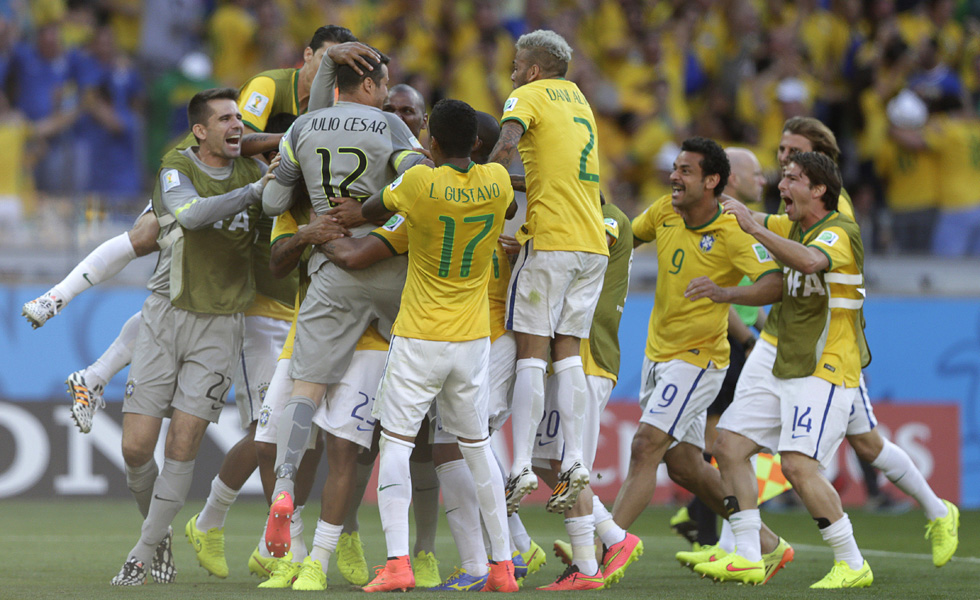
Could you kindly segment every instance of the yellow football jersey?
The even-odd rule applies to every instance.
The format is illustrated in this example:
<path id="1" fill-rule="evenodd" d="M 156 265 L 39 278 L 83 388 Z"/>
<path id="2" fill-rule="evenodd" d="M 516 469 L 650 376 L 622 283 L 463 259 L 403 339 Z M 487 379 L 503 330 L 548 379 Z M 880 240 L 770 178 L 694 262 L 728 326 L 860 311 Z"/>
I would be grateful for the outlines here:
<path id="1" fill-rule="evenodd" d="M 890 140 L 883 143 L 874 161 L 879 174 L 885 180 L 887 204 L 893 212 L 905 212 L 929 209 L 937 206 L 939 194 L 940 165 L 934 152 L 926 151 L 911 151 L 902 148 Z"/>
<path id="2" fill-rule="evenodd" d="M 488 285 L 492 272 L 492 255 L 503 226 L 505 213 L 514 196 L 507 170 L 499 164 L 477 165 L 471 162 L 465 171 L 448 164 L 433 169 L 423 166 L 413 167 L 382 190 L 382 201 L 386 209 L 401 213 L 406 219 L 409 241 L 409 267 L 400 310 L 392 330 L 393 335 L 419 339 L 445 341 L 467 341 L 490 336 Z"/>
<path id="3" fill-rule="evenodd" d="M 778 322 L 779 303 L 774 303 L 771 308 L 764 329 L 760 334 L 760 338 L 774 346 L 778 346 L 778 339 L 776 323 Z M 842 188 L 841 192 L 838 198 L 838 211 L 854 220 L 854 209 L 848 193 Z M 779 214 L 785 214 L 785 205 L 781 201 L 779 209 Z"/>
<path id="4" fill-rule="evenodd" d="M 790 281 L 784 285 L 784 294 L 789 293 L 800 295 L 829 296 L 830 319 L 825 330 L 826 340 L 813 375 L 834 384 L 851 388 L 859 385 L 862 359 L 856 332 L 861 325 L 856 322 L 864 299 L 864 286 L 863 273 L 854 253 L 848 232 L 840 226 L 820 227 L 823 223 L 839 214 L 834 210 L 808 230 L 801 233 L 803 238 L 795 240 L 809 247 L 815 248 L 827 256 L 830 264 L 824 271 L 822 283 L 816 274 L 806 275 L 789 270 Z M 786 214 L 767 217 L 765 226 L 782 237 L 790 238 L 793 223 Z M 780 346 L 791 342 L 781 336 Z M 852 222 L 853 231 L 857 231 L 857 226 Z"/>
<path id="5" fill-rule="evenodd" d="M 550 251 L 579 251 L 608 255 L 599 200 L 599 161 L 597 143 L 597 129 L 591 107 L 575 83 L 562 79 L 546 79 L 529 83 L 514 90 L 505 103 L 501 122 L 516 121 L 526 129 L 518 145 L 526 173 L 527 197 L 527 217 L 516 237 L 521 244 L 533 238 L 535 249 Z"/>
<path id="6" fill-rule="evenodd" d="M 506 302 L 512 266 L 502 244 L 498 242 L 492 257 L 492 267 L 488 293 L 490 310 L 491 342 L 495 341 L 506 332 Z M 377 237 L 385 243 L 393 254 L 405 254 L 408 250 L 408 235 L 404 216 L 397 214 L 392 216 L 386 224 L 374 230 L 368 234 Z"/>
<path id="7" fill-rule="evenodd" d="M 754 281 L 769 272 L 779 272 L 778 266 L 761 244 L 740 229 L 734 216 L 723 213 L 720 204 L 715 217 L 706 224 L 695 228 L 688 228 L 683 220 L 672 208 L 670 195 L 661 198 L 632 221 L 633 237 L 645 242 L 657 241 L 658 273 L 654 306 L 650 319 L 646 353 L 648 359 L 657 363 L 680 359 L 705 369 L 709 362 L 720 368 L 729 365 L 730 346 L 727 340 L 728 304 L 719 304 L 705 298 L 692 302 L 683 296 L 691 279 L 705 275 L 721 287 L 737 286 L 744 273 Z"/>
<path id="8" fill-rule="evenodd" d="M 287 211 L 275 218 L 271 237 L 273 247 L 279 240 L 294 236 L 298 231 L 299 225 L 291 211 Z M 278 359 L 290 359 L 293 350 L 296 327 L 296 322 L 302 302 L 305 298 L 308 281 L 306 285 L 301 284 L 298 288 L 295 306 L 292 317 L 292 323 L 282 350 Z M 365 350 L 378 350 L 387 351 L 388 343 L 372 324 L 360 338 L 354 351 Z M 297 268 L 301 269 L 302 274 L 305 278 L 306 261 L 302 259 Z"/>

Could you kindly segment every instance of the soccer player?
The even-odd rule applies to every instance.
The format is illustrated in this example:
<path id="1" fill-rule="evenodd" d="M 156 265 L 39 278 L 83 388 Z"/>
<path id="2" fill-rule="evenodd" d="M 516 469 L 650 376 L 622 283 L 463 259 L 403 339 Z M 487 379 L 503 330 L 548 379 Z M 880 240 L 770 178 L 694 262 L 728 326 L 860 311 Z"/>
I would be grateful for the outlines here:
<path id="1" fill-rule="evenodd" d="M 412 589 L 414 585 L 408 554 L 408 510 L 411 481 L 407 464 L 419 426 L 437 394 L 443 429 L 457 436 L 459 447 L 475 481 L 480 509 L 490 540 L 490 569 L 484 591 L 517 591 L 508 540 L 502 481 L 497 477 L 489 442 L 487 406 L 490 320 L 487 290 L 496 240 L 502 230 L 505 213 L 514 200 L 509 174 L 498 165 L 475 165 L 469 158 L 478 133 L 475 111 L 462 101 L 444 100 L 434 106 L 430 120 L 430 150 L 437 168 L 413 168 L 383 190 L 382 195 L 366 202 L 361 212 L 368 221 L 400 211 L 408 225 L 410 264 L 401 308 L 392 330 L 391 345 L 375 408 L 382 424 L 379 476 L 379 502 L 389 559 L 376 578 L 363 589 L 368 592 Z"/>
<path id="2" fill-rule="evenodd" d="M 613 204 L 603 203 L 602 212 L 610 249 L 610 256 L 588 339 L 583 339 L 581 349 L 588 388 L 588 395 L 583 454 L 587 468 L 591 471 L 598 445 L 601 416 L 615 386 L 618 377 L 620 357 L 618 330 L 628 288 L 633 249 L 631 224 L 627 216 Z M 587 485 L 575 504 L 566 513 L 565 525 L 571 542 L 555 541 L 555 552 L 569 566 L 555 582 L 539 589 L 551 591 L 598 589 L 606 584 L 596 558 L 594 538 L 596 521 L 608 514 L 600 499 L 592 493 L 591 487 Z M 547 417 L 538 428 L 534 459 L 550 459 L 554 465 L 560 461 L 563 442 L 559 428 L 551 416 L 556 413 L 552 406 L 546 406 Z M 549 387 L 548 403 L 553 405 L 554 399 Z"/>
<path id="3" fill-rule="evenodd" d="M 793 153 L 778 186 L 787 214 L 770 216 L 752 212 L 737 200 L 725 201 L 725 211 L 735 215 L 741 228 L 754 237 L 785 267 L 778 331 L 782 340 L 777 349 L 771 379 L 755 384 L 761 392 L 733 404 L 732 410 L 726 412 L 719 427 L 741 435 L 742 445 L 753 445 L 753 452 L 765 447 L 780 451 L 783 471 L 817 523 L 823 538 L 834 549 L 835 561 L 832 570 L 811 588 L 867 587 L 873 583 L 873 573 L 856 545 L 850 521 L 842 509 L 838 493 L 820 471 L 831 460 L 845 435 L 850 411 L 860 393 L 859 385 L 862 357 L 863 319 L 859 311 L 863 302 L 863 248 L 857 223 L 836 210 L 841 188 L 840 172 L 832 159 L 819 152 Z M 761 523 L 757 509 L 740 507 L 755 507 L 757 493 L 754 477 L 750 485 L 743 472 L 731 472 L 743 463 L 728 460 L 732 453 L 717 449 L 720 467 L 726 470 L 725 482 L 734 481 L 734 494 L 724 498 L 736 538 L 736 551 L 715 561 L 695 565 L 696 572 L 718 579 L 760 584 L 765 577 L 765 565 L 755 545 Z"/>
<path id="4" fill-rule="evenodd" d="M 740 229 L 733 218 L 723 214 L 718 199 L 727 183 L 730 167 L 724 151 L 715 141 L 696 137 L 684 141 L 671 173 L 672 193 L 659 199 L 632 222 L 634 245 L 656 241 L 660 276 L 658 281 L 644 360 L 640 397 L 643 413 L 632 443 L 629 471 L 615 501 L 612 517 L 596 522 L 596 530 L 607 549 L 603 559 L 603 576 L 612 582 L 618 581 L 627 566 L 642 552 L 642 543 L 636 536 L 625 531 L 646 507 L 656 487 L 656 472 L 661 459 L 666 462 L 671 479 L 696 494 L 718 514 L 725 514 L 718 473 L 702 459 L 706 411 L 721 387 L 730 358 L 727 339 L 728 307 L 688 296 L 690 287 L 700 278 L 710 276 L 736 284 L 745 274 L 756 282 L 744 288 L 746 304 L 765 304 L 777 292 L 780 279 L 777 265 Z M 780 540 L 767 530 L 767 547 L 777 548 Z"/>
<path id="5" fill-rule="evenodd" d="M 589 483 L 589 472 L 584 465 L 582 445 L 587 386 L 580 353 L 581 339 L 587 338 L 609 255 L 599 201 L 599 167 L 595 120 L 590 105 L 576 85 L 564 78 L 573 49 L 554 31 L 538 30 L 518 38 L 512 76 L 515 89 L 504 104 L 500 138 L 489 159 L 508 167 L 519 149 L 526 171 L 527 217 L 516 238 L 524 246 L 513 275 L 508 300 L 507 327 L 515 332 L 518 356 L 513 403 L 514 458 L 507 487 L 508 513 L 514 513 L 523 497 L 538 487 L 531 465 L 536 428 L 543 415 L 545 372 L 550 347 L 565 447 L 560 479 L 548 503 L 548 511 L 563 512 L 575 503 L 581 490 Z"/>
<path id="6" fill-rule="evenodd" d="M 752 328 L 765 321 L 765 313 L 761 307 L 732 306 L 729 313 L 728 341 L 731 347 L 729 368 L 717 397 L 708 408 L 705 435 L 705 448 L 711 449 L 717 434 L 716 426 L 721 415 L 732 402 L 735 387 L 747 355 L 756 341 Z M 691 552 L 699 553 L 710 552 L 721 543 L 716 529 L 718 517 L 700 498 L 695 497 L 670 520 L 671 528 L 680 535 L 696 546 L 692 550 L 677 553 L 676 558 L 685 566 L 690 565 Z M 724 149 L 730 164 L 730 173 L 725 195 L 739 200 L 754 210 L 762 210 L 762 194 L 765 183 L 761 165 L 753 152 L 744 148 L 731 147 Z M 724 545 L 734 549 L 734 540 L 727 520 L 722 521 Z M 751 285 L 751 280 L 744 276 L 739 285 Z M 705 459 L 711 461 L 711 453 L 705 452 Z"/>
<path id="7" fill-rule="evenodd" d="M 292 396 L 282 411 L 278 431 L 274 500 L 267 527 L 266 541 L 273 556 L 283 556 L 289 549 L 289 525 L 294 509 L 293 493 L 296 468 L 307 445 L 313 416 L 329 385 L 340 383 L 347 370 L 359 338 L 374 320 L 379 332 L 388 333 L 396 315 L 406 269 L 406 261 L 395 257 L 352 275 L 330 262 L 322 252 L 314 252 L 310 259 L 311 283 L 299 315 L 290 373 L 294 381 Z M 346 64 L 337 68 L 338 104 L 308 113 L 296 121 L 281 143 L 282 162 L 276 173 L 280 183 L 266 189 L 262 203 L 267 214 L 279 215 L 289 208 L 292 202 L 291 189 L 303 176 L 315 213 L 324 215 L 331 207 L 330 197 L 368 198 L 401 173 L 425 159 L 417 150 L 417 141 L 400 118 L 380 110 L 387 95 L 387 57 L 379 54 L 378 58 L 367 57 L 373 68 L 360 75 Z M 351 229 L 354 234 L 370 231 L 370 225 Z M 339 537 L 342 525 L 336 524 L 334 534 Z"/>
<path id="8" fill-rule="evenodd" d="M 428 118 L 424 98 L 416 89 L 406 84 L 396 84 L 390 88 L 388 96 L 383 106 L 384 111 L 394 113 L 403 121 L 417 138 L 421 139 L 421 132 L 427 128 Z"/>
<path id="9" fill-rule="evenodd" d="M 461 558 L 461 566 L 435 589 L 446 591 L 480 590 L 485 585 L 488 573 L 475 485 L 454 436 L 445 432 L 435 418 L 433 455 L 446 507 L 447 518 Z M 510 264 L 502 244 L 498 243 L 492 262 L 493 266 L 488 295 L 491 318 L 489 426 L 491 431 L 498 430 L 509 416 L 516 352 L 512 334 L 504 329 L 507 286 L 510 278 Z M 328 242 L 321 248 L 330 260 L 345 269 L 361 269 L 392 256 L 406 252 L 408 243 L 404 218 L 396 215 L 383 226 L 362 237 L 346 237 Z M 514 513 L 508 519 L 513 545 L 513 557 L 516 579 L 537 571 L 545 561 L 543 550 L 529 538 L 518 515 Z M 476 148 L 471 152 L 471 159 L 477 164 L 485 164 L 499 135 L 499 126 L 495 118 L 487 113 L 477 112 L 478 128 Z M 418 472 L 413 463 L 411 471 L 413 483 L 413 505 L 417 504 Z M 413 567 L 417 588 L 420 584 L 417 551 Z M 338 543 L 338 563 L 345 578 L 354 583 L 340 564 L 340 547 Z M 358 460 L 370 455 L 367 474 L 373 465 L 373 455 L 361 453 Z M 357 499 L 364 492 L 360 482 L 354 493 Z M 329 225 L 341 231 L 339 226 Z M 423 425 L 422 434 L 428 425 Z"/>
<path id="10" fill-rule="evenodd" d="M 950 502 L 939 499 L 905 451 L 880 435 L 862 376 L 859 393 L 855 396 L 847 427 L 847 440 L 861 460 L 884 472 L 887 478 L 922 505 L 927 518 L 927 537 L 931 540 L 934 564 L 941 567 L 952 557 L 958 544 L 959 510 Z M 776 397 L 775 388 L 771 385 L 773 368 L 777 354 L 779 314 L 782 305 L 777 302 L 772 306 L 756 347 L 747 359 L 737 385 L 733 405 L 738 407 L 744 402 L 756 402 L 762 396 Z M 740 425 L 729 421 L 741 412 L 738 408 L 725 414 L 719 423 L 719 434 L 714 451 L 720 466 L 726 495 L 732 495 L 740 477 L 744 482 L 753 470 L 747 461 L 760 441 L 740 429 Z M 795 153 L 816 151 L 836 161 L 840 153 L 834 133 L 817 119 L 796 116 L 785 123 L 777 158 L 784 169 Z M 845 190 L 841 187 L 837 211 L 853 219 L 853 207 Z M 743 517 L 755 518 L 756 502 L 740 499 L 740 510 L 746 514 L 730 521 L 732 525 Z M 862 335 L 858 339 L 862 368 L 871 360 L 866 341 Z M 720 558 L 729 547 L 703 556 L 704 561 Z M 756 554 L 747 540 L 741 543 L 752 558 Z M 863 311 L 858 309 L 861 319 L 863 327 Z"/>
<path id="11" fill-rule="evenodd" d="M 265 174 L 264 162 L 240 157 L 240 143 L 244 128 L 237 106 L 237 90 L 213 89 L 194 95 L 188 106 L 188 118 L 198 146 L 169 152 L 163 159 L 154 198 L 154 211 L 161 224 L 163 253 L 148 287 L 153 292 L 145 302 L 123 409 L 123 453 L 127 466 L 127 480 L 143 484 L 136 487 L 137 503 L 145 517 L 140 539 L 129 555 L 112 585 L 144 585 L 149 562 L 156 582 L 172 582 L 175 574 L 170 546 L 171 522 L 183 504 L 192 479 L 194 460 L 206 428 L 221 412 L 243 340 L 243 312 L 255 297 L 252 271 L 241 267 L 251 259 L 252 230 L 247 208 L 257 203 L 272 174 Z M 165 446 L 165 463 L 158 477 L 152 455 L 164 416 L 172 418 Z"/>

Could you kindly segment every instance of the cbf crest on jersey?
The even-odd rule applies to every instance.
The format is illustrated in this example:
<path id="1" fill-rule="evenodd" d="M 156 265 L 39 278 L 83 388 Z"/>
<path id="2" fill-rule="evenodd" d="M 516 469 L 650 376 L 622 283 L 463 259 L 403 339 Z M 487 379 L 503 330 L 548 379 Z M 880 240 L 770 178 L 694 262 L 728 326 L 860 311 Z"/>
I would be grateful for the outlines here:
<path id="1" fill-rule="evenodd" d="M 702 235 L 702 237 L 699 243 L 699 247 L 701 251 L 706 253 L 711 251 L 715 243 L 715 237 L 711 234 L 706 233 Z"/>

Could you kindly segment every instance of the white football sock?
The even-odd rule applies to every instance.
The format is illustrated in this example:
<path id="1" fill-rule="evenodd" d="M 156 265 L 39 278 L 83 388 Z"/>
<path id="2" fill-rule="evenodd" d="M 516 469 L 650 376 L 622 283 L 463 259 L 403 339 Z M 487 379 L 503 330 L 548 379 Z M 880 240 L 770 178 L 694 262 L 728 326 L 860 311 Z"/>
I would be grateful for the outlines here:
<path id="1" fill-rule="evenodd" d="M 564 440 L 564 449 L 561 470 L 566 471 L 577 461 L 585 465 L 582 452 L 583 447 L 584 419 L 588 398 L 586 381 L 581 356 L 572 356 L 553 363 L 554 383 L 557 387 L 557 402 L 560 418 L 560 424 Z"/>
<path id="2" fill-rule="evenodd" d="M 747 509 L 735 513 L 729 516 L 729 521 L 734 535 L 736 552 L 745 559 L 755 562 L 762 559 L 761 550 L 760 532 L 762 523 L 759 509 Z"/>
<path id="3" fill-rule="evenodd" d="M 513 546 L 516 550 L 522 553 L 527 552 L 530 548 L 531 540 L 522 521 L 517 511 L 508 517 L 508 525 Z"/>
<path id="4" fill-rule="evenodd" d="M 736 542 L 733 530 L 729 521 L 722 519 L 722 528 L 718 544 L 719 547 L 729 553 L 736 552 Z"/>
<path id="5" fill-rule="evenodd" d="M 593 513 L 596 534 L 599 536 L 604 546 L 608 548 L 615 544 L 623 541 L 626 537 L 626 531 L 617 525 L 613 520 L 612 516 L 604 506 L 596 494 L 593 498 Z"/>
<path id="6" fill-rule="evenodd" d="M 437 466 L 436 471 L 439 478 L 448 523 L 459 553 L 462 567 L 471 575 L 481 577 L 488 572 L 477 497 L 472 475 L 464 460 L 455 460 Z"/>
<path id="7" fill-rule="evenodd" d="M 136 258 L 136 254 L 129 237 L 128 233 L 123 233 L 104 242 L 83 259 L 65 278 L 51 289 L 49 293 L 63 302 L 62 309 L 79 293 L 112 277 L 122 270 L 129 262 Z"/>
<path id="8" fill-rule="evenodd" d="M 864 560 L 854 538 L 852 525 L 846 512 L 841 519 L 827 527 L 820 530 L 822 537 L 834 551 L 835 561 L 845 561 L 851 569 L 858 570 L 863 567 Z"/>
<path id="9" fill-rule="evenodd" d="M 474 443 L 458 442 L 458 446 L 472 474 L 480 507 L 480 511 L 491 547 L 490 559 L 497 562 L 511 560 L 507 521 L 507 515 L 503 483 L 497 475 L 497 469 L 489 445 L 489 439 Z"/>
<path id="10" fill-rule="evenodd" d="M 921 473 L 916 467 L 910 457 L 904 450 L 887 439 L 883 439 L 884 444 L 882 450 L 871 464 L 875 468 L 881 470 L 889 480 L 905 493 L 915 499 L 923 508 L 929 521 L 946 515 L 948 511 L 945 505 L 930 487 Z"/>
<path id="11" fill-rule="evenodd" d="M 378 502 L 387 548 L 387 556 L 392 557 L 408 556 L 409 552 L 409 525 L 408 512 L 411 501 L 411 481 L 409 463 L 414 444 L 389 436 L 383 431 L 380 438 L 380 447 L 378 489 Z"/>
<path id="12" fill-rule="evenodd" d="M 229 487 L 216 475 L 212 481 L 210 492 L 205 505 L 199 515 L 195 525 L 198 530 L 205 532 L 213 528 L 223 528 L 226 516 L 228 511 L 237 498 L 239 491 Z"/>
<path id="13" fill-rule="evenodd" d="M 313 548 L 310 557 L 314 560 L 319 560 L 324 574 L 328 569 L 330 557 L 335 550 L 339 540 L 343 527 L 342 525 L 333 525 L 322 520 L 318 520 L 314 535 Z"/>
<path id="14" fill-rule="evenodd" d="M 543 417 L 545 397 L 544 390 L 545 372 L 548 364 L 543 360 L 531 358 L 517 360 L 513 399 L 512 422 L 514 456 L 511 468 L 511 476 L 516 476 L 526 467 L 530 465 L 538 425 Z"/>
<path id="15" fill-rule="evenodd" d="M 588 576 L 594 576 L 598 571 L 598 563 L 596 558 L 594 518 L 592 514 L 580 517 L 566 518 L 565 523 L 566 530 L 569 536 L 573 553 L 573 565 L 578 567 L 581 573 Z"/>

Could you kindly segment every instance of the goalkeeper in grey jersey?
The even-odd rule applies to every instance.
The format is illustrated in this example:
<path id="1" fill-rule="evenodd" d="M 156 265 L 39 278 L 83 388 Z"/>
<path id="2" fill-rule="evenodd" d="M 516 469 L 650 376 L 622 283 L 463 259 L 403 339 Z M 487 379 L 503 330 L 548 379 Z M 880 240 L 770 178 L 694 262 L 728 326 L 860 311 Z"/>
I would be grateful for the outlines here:
<path id="1" fill-rule="evenodd" d="M 271 554 L 281 556 L 289 551 L 289 525 L 293 510 L 293 476 L 308 442 L 313 415 L 329 384 L 339 383 L 348 367 L 357 342 L 370 323 L 377 321 L 377 330 L 387 337 L 395 318 L 406 273 L 406 258 L 397 256 L 355 273 L 345 272 L 316 250 L 309 260 L 310 287 L 299 313 L 290 376 L 295 380 L 292 395 L 280 418 L 277 445 L 277 478 L 266 538 Z M 275 216 L 290 208 L 291 188 L 304 179 L 316 214 L 324 214 L 332 205 L 329 198 L 343 196 L 364 200 L 379 193 L 383 187 L 409 168 L 425 160 L 417 140 L 398 117 L 380 110 L 388 93 L 387 57 L 379 54 L 376 59 L 368 58 L 373 68 L 360 74 L 346 64 L 336 68 L 338 103 L 299 117 L 280 143 L 281 164 L 275 172 L 277 185 L 262 195 L 265 213 Z M 373 225 L 352 228 L 354 234 L 369 232 Z"/>

